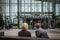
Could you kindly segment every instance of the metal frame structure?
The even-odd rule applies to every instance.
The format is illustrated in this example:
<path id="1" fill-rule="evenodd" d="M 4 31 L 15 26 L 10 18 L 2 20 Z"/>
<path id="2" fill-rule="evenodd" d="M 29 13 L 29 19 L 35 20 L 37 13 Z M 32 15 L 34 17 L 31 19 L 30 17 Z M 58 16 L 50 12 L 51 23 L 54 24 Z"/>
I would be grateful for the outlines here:
<path id="1" fill-rule="evenodd" d="M 54 15 L 56 14 L 56 1 L 58 0 L 35 0 L 37 1 L 41 1 L 41 12 L 37 12 L 32 12 L 32 7 L 33 5 L 31 4 L 36 4 L 37 7 L 37 4 L 40 4 L 38 3 L 33 2 L 35 3 L 25 3 L 25 1 L 25 0 L 24 1 L 23 5 L 24 3 L 24 7 L 25 8 L 25 7 L 26 5 L 25 4 L 29 4 L 30 4 L 30 8 L 29 8 L 31 12 L 26 12 L 25 11 L 26 10 L 24 9 L 24 13 L 23 11 L 22 13 L 22 0 L 17 0 L 17 12 L 18 16 L 17 14 L 18 23 L 18 27 L 20 27 L 20 18 L 21 14 L 24 14 L 25 16 L 25 13 L 27 14 L 37 15 L 37 13 L 38 13 L 39 16 L 40 14 L 45 15 L 43 14 L 49 14 L 47 13 Z M 45 2 L 45 6 L 47 1 L 48 3 L 48 12 L 43 12 L 43 2 Z M 11 9 L 10 11 L 11 6 L 10 8 L 11 4 L 11 2 L 10 4 L 11 0 L 9 0 L 9 18 L 11 18 L 11 11 L 10 13 Z M 50 6 L 49 2 L 53 3 L 52 4 L 52 8 L 53 12 L 50 12 Z M 32 0 L 29 1 L 32 2 Z M 45 8 L 46 9 L 47 5 Z M 36 10 L 37 10 L 37 9 L 36 8 Z M 45 11 L 46 11 L 47 10 L 45 10 Z M 48 16 L 49 16 L 50 15 L 48 15 Z"/>

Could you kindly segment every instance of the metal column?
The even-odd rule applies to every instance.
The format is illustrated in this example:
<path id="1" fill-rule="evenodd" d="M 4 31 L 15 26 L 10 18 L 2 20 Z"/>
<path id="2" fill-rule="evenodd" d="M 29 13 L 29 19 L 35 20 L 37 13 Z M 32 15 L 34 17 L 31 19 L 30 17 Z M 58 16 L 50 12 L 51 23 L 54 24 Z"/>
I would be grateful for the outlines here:
<path id="1" fill-rule="evenodd" d="M 41 11 L 42 9 L 42 16 L 43 14 L 43 0 L 42 0 L 42 4 L 41 9 L 42 7 Z"/>
<path id="2" fill-rule="evenodd" d="M 18 15 L 18 29 L 19 27 L 19 0 L 17 0 L 18 4 L 17 2 L 18 6 L 17 4 L 18 8 L 17 6 L 18 11 L 17 9 Z"/>
<path id="3" fill-rule="evenodd" d="M 54 27 L 55 29 L 56 18 L 55 19 L 56 9 L 56 0 L 53 0 L 52 2 L 53 6 L 52 4 L 53 8 L 52 6 L 53 12 L 53 16 L 52 14 L 53 20 Z"/>

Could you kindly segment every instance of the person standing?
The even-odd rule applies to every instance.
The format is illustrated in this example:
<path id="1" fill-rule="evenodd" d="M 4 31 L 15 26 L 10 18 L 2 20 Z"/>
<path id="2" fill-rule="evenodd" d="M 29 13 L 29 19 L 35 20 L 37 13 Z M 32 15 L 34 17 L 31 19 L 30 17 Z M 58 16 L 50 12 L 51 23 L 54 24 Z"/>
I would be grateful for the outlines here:
<path id="1" fill-rule="evenodd" d="M 12 19 L 9 19 L 8 22 L 9 29 L 12 28 Z"/>

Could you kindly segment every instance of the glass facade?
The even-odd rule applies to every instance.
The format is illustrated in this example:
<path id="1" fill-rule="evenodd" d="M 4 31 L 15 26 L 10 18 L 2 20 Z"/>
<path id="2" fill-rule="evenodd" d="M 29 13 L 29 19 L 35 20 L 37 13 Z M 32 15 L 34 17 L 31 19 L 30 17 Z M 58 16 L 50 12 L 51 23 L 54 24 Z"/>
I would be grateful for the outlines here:
<path id="1" fill-rule="evenodd" d="M 22 24 L 23 22 L 28 22 L 31 27 L 34 24 L 30 25 L 31 23 L 30 22 L 31 20 L 34 21 L 34 19 L 36 20 L 38 18 L 38 19 L 41 19 L 42 18 L 42 19 L 47 19 L 45 21 L 48 20 L 48 23 L 46 21 L 47 25 L 50 25 L 50 23 L 52 19 L 52 15 L 53 15 L 53 2 L 49 0 L 46 1 L 43 1 L 41 0 L 41 1 L 38 1 L 38 0 L 2 0 L 2 3 L 0 3 L 0 5 L 2 5 L 2 9 L 3 11 L 2 11 L 3 12 L 3 18 L 5 21 L 6 22 L 6 20 L 8 20 L 8 19 L 12 19 L 12 22 L 13 22 L 13 26 L 14 24 L 17 24 L 17 27 L 19 25 L 19 28 L 21 28 L 22 27 Z M 56 4 L 56 14 L 55 15 L 60 15 L 60 11 L 59 8 L 60 8 L 60 4 Z M 18 15 L 18 14 L 20 14 Z M 51 19 L 51 20 L 50 20 Z M 6 23 L 7 24 L 7 23 Z"/>
<path id="2" fill-rule="evenodd" d="M 20 0 L 23 1 L 18 4 L 21 4 L 21 8 L 22 6 L 21 10 L 22 8 L 21 12 L 42 12 L 42 7 L 43 6 L 43 10 L 44 8 L 43 12 L 52 12 L 52 2 L 43 2 L 43 5 L 42 5 L 42 1 L 30 0 Z M 48 6 L 49 6 L 49 7 L 48 8 Z M 48 10 L 49 10 L 50 11 L 48 11 Z"/>
<path id="3" fill-rule="evenodd" d="M 34 18 L 36 20 L 37 19 L 37 20 L 42 18 L 43 19 L 45 17 L 45 18 L 52 18 L 52 13 L 53 11 L 52 11 L 52 2 L 47 1 L 46 3 L 45 1 L 42 2 L 42 1 L 37 1 L 37 0 L 21 0 L 19 1 L 19 14 L 20 14 L 20 17 L 22 20 L 20 20 L 20 25 L 21 25 L 21 22 L 25 22 L 25 21 L 29 23 L 29 26 L 32 26 L 34 23 L 31 24 L 30 21 L 34 22 Z M 46 25 L 49 25 L 50 23 Z M 49 14 L 49 13 L 51 13 Z M 39 18 L 37 19 L 37 18 Z M 21 2 L 22 1 L 22 2 Z M 47 19 L 48 20 L 48 19 Z M 23 21 L 22 21 L 23 20 Z"/>
<path id="4" fill-rule="evenodd" d="M 56 15 L 60 15 L 60 4 L 56 4 Z"/>

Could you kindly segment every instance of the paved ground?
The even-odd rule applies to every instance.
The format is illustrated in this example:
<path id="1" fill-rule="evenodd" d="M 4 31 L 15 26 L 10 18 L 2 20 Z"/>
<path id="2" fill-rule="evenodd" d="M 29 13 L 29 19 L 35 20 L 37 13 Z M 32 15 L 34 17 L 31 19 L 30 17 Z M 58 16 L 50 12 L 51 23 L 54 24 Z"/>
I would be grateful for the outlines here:
<path id="1" fill-rule="evenodd" d="M 49 38 L 54 39 L 60 39 L 60 29 L 49 29 L 45 30 L 47 31 Z M 8 30 L 0 30 L 0 32 L 3 31 L 4 31 L 4 36 L 18 36 L 18 32 L 22 29 L 10 29 Z M 35 34 L 35 30 L 29 30 L 31 33 L 31 37 L 36 37 Z"/>

